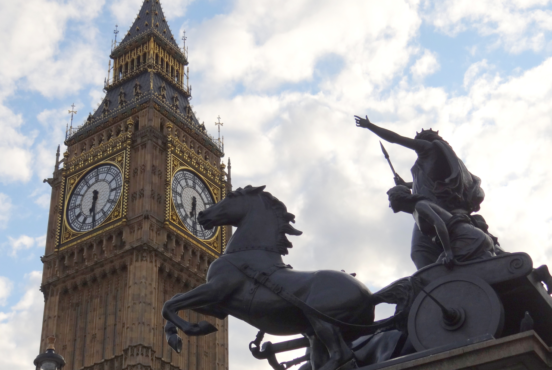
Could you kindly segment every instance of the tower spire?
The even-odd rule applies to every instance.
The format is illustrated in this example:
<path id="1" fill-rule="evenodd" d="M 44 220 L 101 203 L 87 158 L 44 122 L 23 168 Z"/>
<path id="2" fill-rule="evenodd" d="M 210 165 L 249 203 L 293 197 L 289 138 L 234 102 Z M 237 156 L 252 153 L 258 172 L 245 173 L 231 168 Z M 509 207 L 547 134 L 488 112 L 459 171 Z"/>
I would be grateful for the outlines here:
<path id="1" fill-rule="evenodd" d="M 145 0 L 134 22 L 127 33 L 122 39 L 119 45 L 115 45 L 115 50 L 123 45 L 127 44 L 131 40 L 136 39 L 141 36 L 148 34 L 152 34 L 161 38 L 177 49 L 179 53 L 182 52 L 177 43 L 170 29 L 165 17 L 161 4 L 159 0 Z"/>

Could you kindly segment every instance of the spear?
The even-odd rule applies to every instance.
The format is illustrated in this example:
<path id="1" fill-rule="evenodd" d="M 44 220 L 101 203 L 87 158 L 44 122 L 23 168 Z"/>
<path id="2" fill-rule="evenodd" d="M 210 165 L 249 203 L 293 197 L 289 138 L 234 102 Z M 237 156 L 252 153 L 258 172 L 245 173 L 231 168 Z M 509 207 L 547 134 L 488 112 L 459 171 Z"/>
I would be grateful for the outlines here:
<path id="1" fill-rule="evenodd" d="M 380 140 L 380 145 L 383 153 L 385 157 L 388 162 L 393 173 L 395 178 L 397 178 L 399 177 L 395 171 L 393 166 L 390 160 L 390 157 L 388 153 L 381 142 Z"/>

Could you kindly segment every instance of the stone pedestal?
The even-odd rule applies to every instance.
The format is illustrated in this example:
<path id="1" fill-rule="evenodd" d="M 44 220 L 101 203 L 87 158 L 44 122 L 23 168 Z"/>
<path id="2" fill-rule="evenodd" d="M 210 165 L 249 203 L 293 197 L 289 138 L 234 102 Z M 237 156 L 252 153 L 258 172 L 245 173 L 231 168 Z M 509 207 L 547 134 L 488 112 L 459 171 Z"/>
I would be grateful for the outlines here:
<path id="1" fill-rule="evenodd" d="M 552 369 L 552 348 L 548 347 L 533 330 L 499 339 L 490 340 L 442 352 L 436 352 L 436 350 L 425 351 L 379 364 L 361 368 L 363 370 L 449 370 L 543 370 Z"/>

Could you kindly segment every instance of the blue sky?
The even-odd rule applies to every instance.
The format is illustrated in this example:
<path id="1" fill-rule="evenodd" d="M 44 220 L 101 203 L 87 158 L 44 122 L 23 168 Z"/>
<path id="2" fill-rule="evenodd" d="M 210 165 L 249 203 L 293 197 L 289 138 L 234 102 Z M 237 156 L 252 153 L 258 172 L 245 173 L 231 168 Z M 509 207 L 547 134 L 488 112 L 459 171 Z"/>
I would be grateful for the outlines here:
<path id="1" fill-rule="evenodd" d="M 552 220 L 542 205 L 552 205 L 552 197 L 545 184 L 551 183 L 552 133 L 552 7 L 549 0 L 496 0 L 434 2 L 418 0 L 391 1 L 269 0 L 161 0 L 175 39 L 179 40 L 186 29 L 194 109 L 212 134 L 216 134 L 215 117 L 222 116 L 227 158 L 232 158 L 234 186 L 265 185 L 297 215 L 297 227 L 306 233 L 294 240 L 295 246 L 287 260 L 298 269 L 343 269 L 357 272 L 360 279 L 374 290 L 414 271 L 408 252 L 412 220 L 406 215 L 393 215 L 387 207 L 385 190 L 393 184 L 374 135 L 354 127 L 353 115 L 368 115 L 375 122 L 407 136 L 429 126 L 440 130 L 472 172 L 482 178 L 487 196 L 481 211 L 507 250 L 526 250 L 538 264 L 552 260 Z M 0 331 L 13 334 L 14 340 L 0 338 L 0 368 L 26 369 L 37 354 L 42 300 L 38 290 L 51 187 L 41 181 L 53 172 L 56 146 L 63 143 L 70 105 L 76 104 L 75 124 L 80 124 L 101 100 L 114 26 L 119 25 L 119 39 L 127 31 L 140 7 L 141 0 L 86 1 L 82 0 L 30 0 L 20 3 L 0 0 L 0 26 L 7 41 L 0 63 L 0 207 Z M 231 324 L 231 369 L 260 366 L 243 350 L 255 331 L 234 320 Z M 415 156 L 403 148 L 387 146 L 398 172 L 407 180 Z M 16 325 L 24 321 L 25 330 Z"/>

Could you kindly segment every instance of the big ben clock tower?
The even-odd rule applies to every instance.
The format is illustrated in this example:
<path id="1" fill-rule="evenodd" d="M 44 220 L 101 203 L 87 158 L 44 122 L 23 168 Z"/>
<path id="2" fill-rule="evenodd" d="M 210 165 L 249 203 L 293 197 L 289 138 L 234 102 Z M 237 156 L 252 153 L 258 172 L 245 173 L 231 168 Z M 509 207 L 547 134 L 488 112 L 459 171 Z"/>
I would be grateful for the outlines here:
<path id="1" fill-rule="evenodd" d="M 191 90 L 188 86 L 187 54 L 177 46 L 167 23 L 159 0 L 144 0 L 141 10 L 129 31 L 111 53 L 113 65 L 105 85 L 106 96 L 100 106 L 82 126 L 70 131 L 66 141 L 67 149 L 61 160 L 57 159 L 53 178 L 47 180 L 52 188 L 42 286 L 45 304 L 40 353 L 45 351 L 47 337 L 56 336 L 56 352 L 66 358 L 66 370 L 181 369 L 228 370 L 228 321 L 204 316 L 191 311 L 181 313 L 190 321 L 208 320 L 219 329 L 217 333 L 203 337 L 187 337 L 181 354 L 173 353 L 165 342 L 161 309 L 164 302 L 177 293 L 187 291 L 203 283 L 209 264 L 221 254 L 232 230 L 226 227 L 210 230 L 203 229 L 197 222 L 198 213 L 221 199 L 231 189 L 230 176 L 224 172 L 223 149 L 220 142 L 209 136 L 190 108 Z"/>

